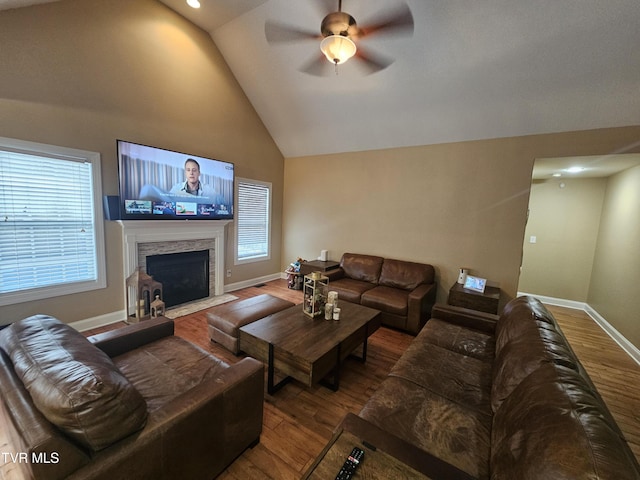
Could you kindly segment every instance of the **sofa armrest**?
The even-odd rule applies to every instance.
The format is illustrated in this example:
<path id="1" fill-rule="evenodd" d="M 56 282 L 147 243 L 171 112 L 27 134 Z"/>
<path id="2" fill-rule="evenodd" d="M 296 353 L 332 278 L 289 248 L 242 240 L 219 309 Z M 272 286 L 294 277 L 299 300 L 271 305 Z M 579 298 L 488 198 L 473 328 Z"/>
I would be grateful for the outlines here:
<path id="1" fill-rule="evenodd" d="M 229 367 L 216 378 L 206 381 L 183 393 L 150 415 L 149 427 L 162 435 L 164 478 L 212 478 L 218 475 L 238 456 L 247 448 L 258 441 L 262 430 L 264 401 L 264 364 L 258 360 L 248 357 Z M 133 454 L 133 462 L 139 462 L 141 457 Z"/>
<path id="2" fill-rule="evenodd" d="M 206 380 L 176 397 L 158 409 L 150 413 L 147 424 L 140 432 L 129 437 L 96 454 L 94 461 L 77 471 L 73 478 L 80 480 L 106 480 L 123 477 L 125 471 L 127 478 L 213 478 L 220 474 L 243 450 L 257 442 L 262 429 L 264 392 L 264 367 L 262 363 L 248 356 L 225 370 L 219 377 Z"/>
<path id="3" fill-rule="evenodd" d="M 494 333 L 499 316 L 466 308 L 442 304 L 438 304 L 433 307 L 431 317 L 435 318 L 466 327 L 484 331 L 490 333 Z"/>
<path id="4" fill-rule="evenodd" d="M 216 414 L 221 413 L 223 422 L 217 425 L 212 425 L 206 422 L 200 424 L 196 422 L 192 426 L 211 428 L 228 437 L 227 442 L 231 443 L 232 439 L 247 436 L 254 440 L 258 438 L 262 429 L 264 392 L 264 364 L 251 357 L 246 357 L 236 363 L 231 365 L 217 377 L 203 382 L 178 396 L 159 409 L 160 415 L 151 415 L 152 421 L 159 419 L 166 429 L 167 421 L 179 425 L 180 419 L 195 414 L 211 402 L 217 402 L 216 398 L 221 401 L 222 412 L 212 412 Z M 193 448 L 189 441 L 183 447 L 189 449 Z M 223 450 L 230 449 L 232 445 L 225 445 Z"/>
<path id="5" fill-rule="evenodd" d="M 406 329 L 415 334 L 419 332 L 430 317 L 431 310 L 435 302 L 437 287 L 437 283 L 431 284 L 421 284 L 409 293 L 408 298 L 408 303 L 407 322 Z"/>
<path id="6" fill-rule="evenodd" d="M 339 427 L 361 439 L 367 447 L 380 450 L 433 479 L 470 480 L 475 478 L 454 466 L 422 449 L 384 430 L 362 418 L 352 413 L 348 413 Z"/>
<path id="7" fill-rule="evenodd" d="M 158 317 L 156 318 L 110 331 L 88 337 L 89 341 L 109 355 L 110 357 L 114 357 L 164 337 L 174 335 L 174 321 L 165 317 Z"/>
<path id="8" fill-rule="evenodd" d="M 345 277 L 345 271 L 341 268 L 343 267 L 337 267 L 339 268 L 335 269 L 325 272 L 323 272 L 323 275 L 327 276 L 329 278 L 329 282 L 337 280 Z"/>

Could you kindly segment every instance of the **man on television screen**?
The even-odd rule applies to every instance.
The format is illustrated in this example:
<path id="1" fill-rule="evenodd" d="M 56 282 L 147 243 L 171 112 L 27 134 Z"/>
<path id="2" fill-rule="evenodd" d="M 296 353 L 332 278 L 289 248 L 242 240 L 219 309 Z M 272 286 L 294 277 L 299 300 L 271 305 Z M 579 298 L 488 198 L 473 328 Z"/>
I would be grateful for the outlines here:
<path id="1" fill-rule="evenodd" d="M 157 202 L 170 202 L 187 201 L 194 202 L 201 204 L 219 205 L 225 203 L 222 195 L 218 194 L 212 187 L 200 181 L 200 166 L 198 162 L 192 158 L 188 158 L 185 162 L 184 167 L 185 180 L 175 184 L 168 192 L 154 185 L 147 184 L 143 185 L 140 191 L 140 199 L 149 200 Z M 191 199 L 186 201 L 185 196 Z M 197 200 L 192 197 L 198 197 Z"/>
<path id="2" fill-rule="evenodd" d="M 216 198 L 217 196 L 213 188 L 207 185 L 203 185 L 200 181 L 200 164 L 195 160 L 191 158 L 186 160 L 184 167 L 185 173 L 185 181 L 177 183 L 171 188 L 170 193 L 175 194 L 187 194 L 202 197 Z"/>

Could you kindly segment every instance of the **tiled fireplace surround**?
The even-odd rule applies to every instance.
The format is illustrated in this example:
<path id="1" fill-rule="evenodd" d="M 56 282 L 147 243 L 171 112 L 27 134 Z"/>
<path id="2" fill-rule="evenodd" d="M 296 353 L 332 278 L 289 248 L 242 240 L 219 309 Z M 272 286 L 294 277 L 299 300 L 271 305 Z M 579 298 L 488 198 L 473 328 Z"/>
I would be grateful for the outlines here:
<path id="1" fill-rule="evenodd" d="M 195 251 L 208 249 L 210 262 L 210 277 L 209 296 L 220 295 L 224 293 L 225 240 L 225 226 L 229 221 L 220 220 L 216 221 L 148 220 L 144 221 L 119 221 L 123 232 L 123 250 L 125 278 L 129 277 L 139 266 L 146 266 L 146 256 L 151 255 Z M 125 307 L 130 313 L 134 309 L 133 304 Z M 135 297 L 132 290 L 129 294 L 130 301 Z"/>

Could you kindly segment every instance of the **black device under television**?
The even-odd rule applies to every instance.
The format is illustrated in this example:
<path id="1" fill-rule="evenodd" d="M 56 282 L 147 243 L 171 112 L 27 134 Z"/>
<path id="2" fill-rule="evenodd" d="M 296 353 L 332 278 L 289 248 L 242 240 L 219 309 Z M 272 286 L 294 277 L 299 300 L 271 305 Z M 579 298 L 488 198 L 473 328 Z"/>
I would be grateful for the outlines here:
<path id="1" fill-rule="evenodd" d="M 121 140 L 117 140 L 120 219 L 125 220 L 233 220 L 234 202 L 234 164 L 223 161 Z"/>

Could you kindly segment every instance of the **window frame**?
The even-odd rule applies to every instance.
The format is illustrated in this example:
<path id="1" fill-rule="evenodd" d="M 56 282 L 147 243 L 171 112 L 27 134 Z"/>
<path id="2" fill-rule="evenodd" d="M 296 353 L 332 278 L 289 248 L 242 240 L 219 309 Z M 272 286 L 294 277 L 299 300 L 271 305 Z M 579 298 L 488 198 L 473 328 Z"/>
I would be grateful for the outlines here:
<path id="1" fill-rule="evenodd" d="M 272 183 L 258 180 L 236 177 L 235 181 L 236 199 L 236 210 L 234 213 L 235 235 L 234 250 L 234 265 L 240 265 L 266 261 L 271 259 L 272 245 L 271 239 L 273 194 Z M 267 188 L 268 192 L 267 221 L 267 230 L 266 234 L 267 244 L 267 253 L 263 255 L 246 258 L 238 258 L 239 253 L 238 251 L 240 230 L 239 225 L 239 219 L 241 214 L 240 209 L 240 196 L 239 192 L 241 183 L 259 186 Z"/>
<path id="2" fill-rule="evenodd" d="M 29 288 L 12 292 L 0 293 L 0 306 L 15 304 L 106 288 L 106 267 L 104 229 L 104 221 L 102 201 L 101 160 L 99 153 L 90 151 L 14 139 L 4 137 L 0 137 L 0 150 L 70 161 L 91 163 L 92 203 L 92 207 L 94 218 L 94 233 L 93 238 L 96 267 L 96 276 L 95 280 L 89 280 Z"/>

